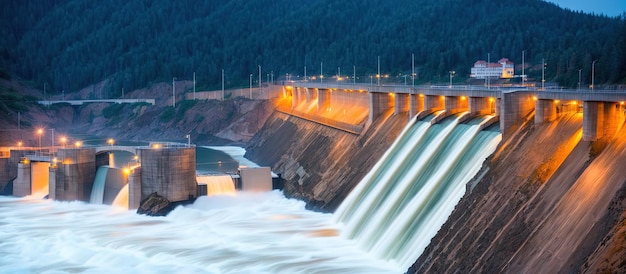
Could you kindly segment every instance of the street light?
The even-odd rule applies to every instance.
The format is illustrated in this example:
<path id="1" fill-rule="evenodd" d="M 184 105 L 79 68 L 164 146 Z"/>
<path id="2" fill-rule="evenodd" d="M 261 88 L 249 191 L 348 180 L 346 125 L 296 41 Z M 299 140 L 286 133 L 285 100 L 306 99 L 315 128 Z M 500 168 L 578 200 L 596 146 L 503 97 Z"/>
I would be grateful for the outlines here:
<path id="1" fill-rule="evenodd" d="M 172 105 L 175 109 L 175 80 L 178 78 L 174 77 L 173 78 L 172 83 L 173 99 Z"/>
<path id="2" fill-rule="evenodd" d="M 190 135 L 188 134 L 184 137 L 186 137 L 188 142 L 187 143 L 187 147 L 190 147 Z"/>
<path id="3" fill-rule="evenodd" d="M 64 136 L 63 135 L 60 139 L 60 141 L 64 148 L 65 148 L 65 145 L 67 141 L 67 138 Z"/>
<path id="4" fill-rule="evenodd" d="M 449 87 L 450 88 L 452 88 L 452 79 L 455 74 L 455 72 L 456 71 L 453 70 L 449 71 L 450 80 Z"/>
<path id="5" fill-rule="evenodd" d="M 51 131 L 51 140 L 52 146 L 54 149 L 54 129 L 50 129 Z"/>
<path id="6" fill-rule="evenodd" d="M 578 86 L 579 91 L 581 87 L 581 73 L 582 69 L 579 69 L 578 71 L 579 73 Z"/>
<path id="7" fill-rule="evenodd" d="M 592 63 L 592 78 L 591 87 L 592 91 L 594 90 L 595 86 L 594 87 L 595 69 L 595 64 L 597 61 L 598 60 L 594 60 Z"/>
<path id="8" fill-rule="evenodd" d="M 252 78 L 253 74 L 250 74 L 249 79 L 249 84 L 250 82 L 249 89 L 249 98 L 252 99 Z"/>
<path id="9" fill-rule="evenodd" d="M 41 151 L 41 146 L 42 146 L 41 142 L 41 138 L 43 134 L 43 129 L 39 128 L 37 131 L 37 134 L 39 138 L 39 148 Z"/>
<path id="10" fill-rule="evenodd" d="M 545 90 L 545 69 L 547 65 L 545 62 L 545 58 L 542 58 L 542 90 Z"/>
<path id="11" fill-rule="evenodd" d="M 107 144 L 109 144 L 111 146 L 115 145 L 114 144 L 114 139 L 110 138 L 107 140 Z"/>

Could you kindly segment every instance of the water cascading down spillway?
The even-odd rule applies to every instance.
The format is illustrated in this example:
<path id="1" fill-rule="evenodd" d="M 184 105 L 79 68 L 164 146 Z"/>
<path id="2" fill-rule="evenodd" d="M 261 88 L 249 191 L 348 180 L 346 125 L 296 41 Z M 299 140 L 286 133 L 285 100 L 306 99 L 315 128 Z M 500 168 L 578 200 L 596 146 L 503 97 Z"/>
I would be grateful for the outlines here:
<path id="1" fill-rule="evenodd" d="M 207 185 L 207 196 L 218 195 L 232 195 L 236 193 L 235 185 L 231 176 L 229 175 L 203 175 L 195 177 L 199 185 Z"/>
<path id="2" fill-rule="evenodd" d="M 104 195 L 104 191 L 106 180 L 107 175 L 109 168 L 108 166 L 101 166 L 97 169 L 93 185 L 90 198 L 90 203 L 97 204 L 101 204 L 103 203 Z"/>
<path id="3" fill-rule="evenodd" d="M 494 152 L 501 139 L 501 134 L 496 131 L 481 130 L 482 125 L 494 117 L 482 116 L 463 123 L 458 123 L 466 113 L 462 113 L 445 119 L 439 123 L 431 125 L 432 115 L 420 121 L 412 120 L 377 163 L 348 196 L 335 213 L 334 218 L 344 226 L 342 234 L 357 241 L 360 246 L 382 258 L 394 261 L 402 267 L 409 267 L 422 252 L 443 224 L 465 192 L 465 185 L 480 169 L 484 160 Z"/>

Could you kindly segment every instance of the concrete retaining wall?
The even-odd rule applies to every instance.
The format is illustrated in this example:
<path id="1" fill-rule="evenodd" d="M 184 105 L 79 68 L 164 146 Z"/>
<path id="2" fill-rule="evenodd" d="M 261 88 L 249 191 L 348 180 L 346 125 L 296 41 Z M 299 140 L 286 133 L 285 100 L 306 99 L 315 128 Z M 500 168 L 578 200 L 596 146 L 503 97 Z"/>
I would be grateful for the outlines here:
<path id="1" fill-rule="evenodd" d="M 196 152 L 195 147 L 181 147 L 167 148 L 156 149 L 150 148 L 142 148 L 138 149 L 139 158 L 141 163 L 141 199 L 145 198 L 152 193 L 156 192 L 160 195 L 165 197 L 172 202 L 188 200 L 197 196 L 196 170 Z"/>

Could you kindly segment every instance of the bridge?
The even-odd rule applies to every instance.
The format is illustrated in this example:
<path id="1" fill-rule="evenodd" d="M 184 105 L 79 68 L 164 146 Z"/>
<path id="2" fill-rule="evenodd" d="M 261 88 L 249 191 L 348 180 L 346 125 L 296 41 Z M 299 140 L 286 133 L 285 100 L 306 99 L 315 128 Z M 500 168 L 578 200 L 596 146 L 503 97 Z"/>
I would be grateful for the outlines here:
<path id="1" fill-rule="evenodd" d="M 534 111 L 536 124 L 554 120 L 558 113 L 570 111 L 583 111 L 583 141 L 593 141 L 605 136 L 612 136 L 617 130 L 619 125 L 624 122 L 624 103 L 626 99 L 626 90 L 578 90 L 544 89 L 521 87 L 447 86 L 371 85 L 359 83 L 352 84 L 348 83 L 287 82 L 283 87 L 283 99 L 291 101 L 278 107 L 280 111 L 357 134 L 385 112 L 392 109 L 394 114 L 408 113 L 409 119 L 415 116 L 423 117 L 437 111 L 444 111 L 446 116 L 461 112 L 469 111 L 470 116 L 490 114 L 498 117 L 500 121 L 500 130 L 505 135 L 509 133 L 515 124 Z"/>
<path id="2" fill-rule="evenodd" d="M 66 103 L 73 105 L 80 105 L 94 103 L 107 103 L 122 104 L 143 103 L 147 103 L 153 105 L 155 104 L 155 99 L 96 99 L 92 100 L 45 100 L 37 101 L 37 103 L 43 105 L 47 106 L 55 104 Z"/>

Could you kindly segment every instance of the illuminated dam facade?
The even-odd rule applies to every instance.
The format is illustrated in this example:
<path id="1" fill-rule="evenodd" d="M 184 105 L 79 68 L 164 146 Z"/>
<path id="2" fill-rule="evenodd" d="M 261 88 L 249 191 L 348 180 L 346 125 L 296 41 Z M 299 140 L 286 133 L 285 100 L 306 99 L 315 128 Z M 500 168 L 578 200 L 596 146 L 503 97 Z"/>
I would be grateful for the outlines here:
<path id="1" fill-rule="evenodd" d="M 334 83 L 293 82 L 284 85 L 283 98 L 290 103 L 279 106 L 278 110 L 358 134 L 386 111 L 392 109 L 395 115 L 408 112 L 408 119 L 418 116 L 421 118 L 438 111 L 445 111 L 443 117 L 462 112 L 469 112 L 470 117 L 488 114 L 494 115 L 499 118 L 501 131 L 505 136 L 525 117 L 535 112 L 535 124 L 554 120 L 559 113 L 570 112 L 583 112 L 583 140 L 590 141 L 613 136 L 623 122 L 626 97 L 626 91 L 546 90 L 522 87 L 518 88 L 490 88 L 479 86 L 421 86 L 346 84 Z"/>

